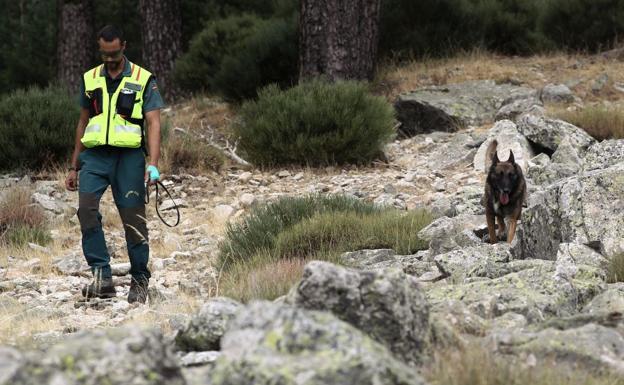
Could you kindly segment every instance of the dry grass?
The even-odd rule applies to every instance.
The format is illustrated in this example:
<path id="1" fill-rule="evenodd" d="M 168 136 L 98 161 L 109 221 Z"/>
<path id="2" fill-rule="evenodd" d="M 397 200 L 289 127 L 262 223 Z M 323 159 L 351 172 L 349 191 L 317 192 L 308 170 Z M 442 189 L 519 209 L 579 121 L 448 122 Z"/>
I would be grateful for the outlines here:
<path id="1" fill-rule="evenodd" d="M 135 325 L 141 327 L 158 327 L 165 335 L 170 335 L 175 332 L 170 321 L 174 316 L 181 314 L 192 314 L 196 312 L 201 304 L 201 299 L 194 296 L 188 295 L 181 292 L 177 292 L 176 301 L 170 301 L 150 303 L 148 311 L 143 312 L 139 312 L 134 315 L 127 318 L 123 323 L 125 325 Z"/>
<path id="2" fill-rule="evenodd" d="M 554 115 L 560 119 L 564 120 L 584 129 L 593 137 L 598 140 L 611 139 L 624 139 L 624 111 L 620 108 L 597 106 L 591 106 L 582 109 L 573 111 L 565 110 L 554 111 Z"/>
<path id="3" fill-rule="evenodd" d="M 36 243 L 42 245 L 49 243 L 50 239 L 47 227 L 47 221 L 43 210 L 38 206 L 31 203 L 32 192 L 30 188 L 17 186 L 5 192 L 0 202 L 0 245 L 8 245 L 23 246 L 30 242 Z"/>
<path id="4" fill-rule="evenodd" d="M 221 151 L 190 135 L 181 136 L 179 135 L 174 135 L 165 142 L 163 147 L 161 167 L 164 172 L 171 173 L 178 173 L 182 171 L 193 173 L 202 173 L 208 170 L 219 172 L 225 163 L 225 157 Z"/>
<path id="5" fill-rule="evenodd" d="M 573 92 L 587 102 L 602 100 L 614 101 L 624 99 L 624 94 L 614 89 L 611 84 L 624 81 L 624 62 L 604 58 L 600 56 L 578 55 L 571 55 L 559 53 L 527 57 L 507 57 L 477 50 L 444 59 L 426 59 L 404 64 L 395 64 L 391 63 L 381 66 L 375 83 L 378 92 L 386 95 L 390 100 L 394 100 L 399 94 L 422 87 L 455 83 L 471 80 L 479 80 L 492 79 L 498 82 L 512 82 L 538 89 L 549 83 L 564 83 L 576 79 L 581 82 L 572 87 Z M 609 77 L 609 84 L 597 94 L 592 92 L 591 88 L 595 80 L 605 72 Z"/>
<path id="6" fill-rule="evenodd" d="M 607 282 L 609 283 L 624 282 L 624 253 L 620 253 L 613 256 L 609 259 L 609 263 L 607 269 Z"/>
<path id="7" fill-rule="evenodd" d="M 31 307 L 20 303 L 16 300 L 7 296 L 0 297 L 0 345 L 7 344 L 22 346 L 30 344 L 33 334 L 63 329 L 63 321 L 57 317 L 49 315 L 39 309 Z"/>
<path id="8" fill-rule="evenodd" d="M 613 376 L 606 376 L 596 375 L 578 370 L 572 370 L 568 367 L 554 364 L 548 360 L 540 360 L 534 365 L 529 365 L 523 362 L 510 362 L 492 353 L 476 343 L 472 343 L 463 349 L 435 354 L 434 362 L 425 372 L 425 376 L 431 385 L 573 385 L 624 385 L 624 379 Z"/>

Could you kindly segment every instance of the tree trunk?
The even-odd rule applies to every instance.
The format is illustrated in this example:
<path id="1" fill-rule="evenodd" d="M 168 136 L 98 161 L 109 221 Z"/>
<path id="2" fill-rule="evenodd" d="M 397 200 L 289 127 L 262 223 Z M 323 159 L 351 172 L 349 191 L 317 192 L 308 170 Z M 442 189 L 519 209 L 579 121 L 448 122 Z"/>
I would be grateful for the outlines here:
<path id="1" fill-rule="evenodd" d="M 143 56 L 145 67 L 157 77 L 159 86 L 165 97 L 171 101 L 179 96 L 179 92 L 173 80 L 173 72 L 175 61 L 180 53 L 181 45 L 181 21 L 179 0 L 139 0 L 139 6 L 142 22 Z"/>
<path id="2" fill-rule="evenodd" d="M 378 41 L 378 30 L 381 0 L 301 0 L 300 25 L 300 79 L 323 75 L 332 81 L 340 79 L 373 80 Z"/>
<path id="3" fill-rule="evenodd" d="M 57 55 L 57 76 L 60 82 L 68 88 L 70 92 L 77 93 L 83 73 L 88 70 L 94 58 L 94 51 L 93 4 L 92 0 L 69 1 L 59 0 L 58 5 L 58 10 L 59 14 L 58 21 Z"/>

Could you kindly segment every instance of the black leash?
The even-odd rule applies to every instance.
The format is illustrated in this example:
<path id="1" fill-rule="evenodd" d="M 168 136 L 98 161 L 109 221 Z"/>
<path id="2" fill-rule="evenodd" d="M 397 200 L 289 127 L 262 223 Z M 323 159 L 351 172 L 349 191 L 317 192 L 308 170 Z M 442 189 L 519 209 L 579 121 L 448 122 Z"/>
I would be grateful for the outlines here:
<path id="1" fill-rule="evenodd" d="M 163 184 L 157 179 L 155 186 L 156 195 L 155 198 L 155 206 L 157 214 L 160 219 L 166 226 L 170 227 L 174 227 L 178 225 L 180 221 L 180 215 L 179 208 L 169 192 Z M 158 207 L 159 189 L 159 184 L 166 193 L 173 203 L 176 210 L 177 215 L 177 219 L 175 224 L 171 225 L 172 224 L 167 223 L 161 215 Z M 145 204 L 149 204 L 149 184 L 146 185 Z"/>

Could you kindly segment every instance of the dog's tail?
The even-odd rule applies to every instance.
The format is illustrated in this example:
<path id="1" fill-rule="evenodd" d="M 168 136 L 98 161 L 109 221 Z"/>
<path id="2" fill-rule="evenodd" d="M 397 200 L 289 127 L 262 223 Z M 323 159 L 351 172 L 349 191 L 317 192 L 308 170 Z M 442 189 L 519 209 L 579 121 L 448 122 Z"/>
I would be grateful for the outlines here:
<path id="1" fill-rule="evenodd" d="M 495 139 L 490 142 L 490 143 L 486 151 L 485 162 L 485 172 L 487 173 L 491 166 L 493 162 L 493 158 L 496 154 L 498 143 L 496 139 Z"/>

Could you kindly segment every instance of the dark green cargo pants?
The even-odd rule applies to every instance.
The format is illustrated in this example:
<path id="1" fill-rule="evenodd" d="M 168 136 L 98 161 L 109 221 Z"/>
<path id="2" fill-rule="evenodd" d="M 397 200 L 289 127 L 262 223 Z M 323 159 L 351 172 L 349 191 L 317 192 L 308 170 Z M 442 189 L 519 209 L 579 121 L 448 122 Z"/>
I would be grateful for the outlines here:
<path id="1" fill-rule="evenodd" d="M 144 184 L 145 160 L 142 150 L 107 146 L 101 146 L 84 150 L 80 155 L 79 194 L 79 203 L 78 216 L 81 226 L 83 251 L 87 261 L 93 271 L 98 270 L 103 277 L 111 277 L 110 256 L 107 249 L 102 226 L 102 217 L 99 211 L 99 205 L 102 195 L 110 184 L 113 196 L 123 223 L 128 252 L 131 265 L 130 273 L 135 279 L 150 278 L 150 273 L 147 266 L 149 256 L 148 235 L 145 214 L 145 188 Z"/>

